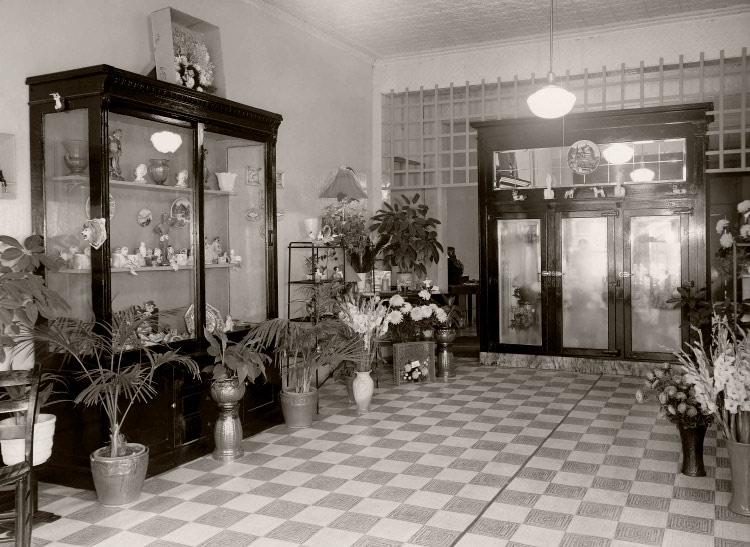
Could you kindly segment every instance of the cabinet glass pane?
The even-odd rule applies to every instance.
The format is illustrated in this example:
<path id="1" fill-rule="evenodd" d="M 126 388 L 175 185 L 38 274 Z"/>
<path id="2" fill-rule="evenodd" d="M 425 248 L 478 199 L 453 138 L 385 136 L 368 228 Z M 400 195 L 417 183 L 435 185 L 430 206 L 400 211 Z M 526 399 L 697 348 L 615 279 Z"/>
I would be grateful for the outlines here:
<path id="1" fill-rule="evenodd" d="M 540 227 L 541 221 L 537 219 L 504 219 L 497 222 L 499 277 L 500 343 L 511 344 L 540 345 L 542 341 L 541 325 L 540 276 L 541 270 Z"/>
<path id="2" fill-rule="evenodd" d="M 49 286 L 63 296 L 71 307 L 70 316 L 83 320 L 91 320 L 93 307 L 91 297 L 91 272 L 90 245 L 81 236 L 83 225 L 87 218 L 87 204 L 90 189 L 89 172 L 88 110 L 81 109 L 45 115 L 43 123 L 44 131 L 44 172 L 46 228 L 46 249 L 51 254 L 59 254 L 66 260 L 66 267 L 57 272 L 47 271 L 47 281 Z"/>
<path id="3" fill-rule="evenodd" d="M 608 306 L 607 295 L 608 285 L 607 256 L 607 218 L 564 218 L 561 225 L 562 231 L 562 291 L 563 313 L 563 346 L 570 348 L 585 348 L 608 349 Z"/>
<path id="4" fill-rule="evenodd" d="M 206 183 L 204 190 L 204 229 L 206 252 L 206 302 L 218 310 L 223 319 L 230 314 L 235 323 L 259 321 L 267 318 L 266 282 L 266 267 L 265 144 L 210 132 L 206 132 L 204 136 Z M 277 206 L 277 217 L 283 217 L 285 211 Z M 232 182 L 221 182 L 225 177 Z"/>
<path id="5" fill-rule="evenodd" d="M 680 222 L 679 217 L 653 216 L 632 217 L 630 238 L 631 252 L 630 277 L 631 297 L 632 351 L 641 351 L 670 352 L 680 347 L 680 325 L 681 319 L 680 308 L 676 309 L 665 301 L 677 294 L 675 288 L 681 285 L 681 265 Z"/>
<path id="6" fill-rule="evenodd" d="M 195 337 L 193 318 L 195 287 L 194 195 L 196 179 L 193 169 L 193 129 L 112 113 L 109 117 L 109 139 L 108 162 L 110 197 L 110 256 L 113 315 L 124 318 L 158 310 L 158 320 L 148 323 L 153 331 L 145 334 L 156 339 L 182 339 Z"/>

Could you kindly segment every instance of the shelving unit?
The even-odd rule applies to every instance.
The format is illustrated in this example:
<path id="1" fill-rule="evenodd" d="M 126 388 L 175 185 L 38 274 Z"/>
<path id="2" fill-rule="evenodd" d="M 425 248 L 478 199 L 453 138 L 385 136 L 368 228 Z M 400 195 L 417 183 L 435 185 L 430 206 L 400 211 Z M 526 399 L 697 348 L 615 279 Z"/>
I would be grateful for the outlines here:
<path id="1" fill-rule="evenodd" d="M 301 287 L 313 288 L 319 285 L 332 282 L 337 280 L 346 283 L 346 269 L 344 265 L 344 247 L 339 245 L 321 245 L 311 242 L 295 241 L 288 244 L 287 278 L 287 316 L 290 320 L 309 321 L 309 314 L 301 315 L 293 308 L 293 304 L 303 302 L 299 299 L 291 300 L 299 292 Z M 293 277 L 293 271 L 297 271 L 293 263 L 293 256 L 303 256 L 302 252 L 306 254 L 305 259 L 309 258 L 311 264 L 318 264 L 322 257 L 321 252 L 327 256 L 332 252 L 336 254 L 335 262 L 340 262 L 341 277 L 335 280 L 326 267 L 322 279 L 304 279 Z M 311 275 L 307 272 L 301 275 Z M 317 316 L 317 310 L 315 310 L 314 316 Z"/>

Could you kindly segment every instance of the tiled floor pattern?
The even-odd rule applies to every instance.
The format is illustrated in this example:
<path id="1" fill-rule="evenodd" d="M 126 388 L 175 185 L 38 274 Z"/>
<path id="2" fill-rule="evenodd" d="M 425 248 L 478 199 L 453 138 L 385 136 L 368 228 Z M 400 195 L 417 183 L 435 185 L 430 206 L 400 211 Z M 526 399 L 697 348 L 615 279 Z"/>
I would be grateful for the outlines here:
<path id="1" fill-rule="evenodd" d="M 640 379 L 556 371 L 481 367 L 464 360 L 450 383 L 391 385 L 388 371 L 383 372 L 370 414 L 358 417 L 342 385 L 328 384 L 321 389 L 321 417 L 311 428 L 293 431 L 281 425 L 244 441 L 245 457 L 224 465 L 206 456 L 147 481 L 140 501 L 125 509 L 106 508 L 96 503 L 93 492 L 41 484 L 40 507 L 63 516 L 60 520 L 34 529 L 34 545 L 169 546 L 181 545 L 226 546 L 388 547 L 393 546 L 590 546 L 642 545 L 735 547 L 750 544 L 750 519 L 727 511 L 731 488 L 726 450 L 712 428 L 705 444 L 706 478 L 691 478 L 679 474 L 680 445 L 675 427 L 657 416 L 657 406 L 634 404 L 633 395 Z"/>

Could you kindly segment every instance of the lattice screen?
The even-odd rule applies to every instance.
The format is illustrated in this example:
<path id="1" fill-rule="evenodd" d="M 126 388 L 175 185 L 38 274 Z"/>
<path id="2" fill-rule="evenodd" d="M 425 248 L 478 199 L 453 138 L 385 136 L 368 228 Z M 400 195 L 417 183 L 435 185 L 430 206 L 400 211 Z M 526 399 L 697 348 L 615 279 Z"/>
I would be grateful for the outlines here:
<path id="1" fill-rule="evenodd" d="M 477 184 L 476 134 L 469 126 L 469 121 L 531 116 L 525 98 L 547 81 L 532 76 L 531 80 L 501 80 L 441 88 L 395 91 L 382 95 L 382 170 L 389 176 L 391 189 L 460 187 Z M 750 172 L 750 150 L 748 146 L 749 80 L 747 48 L 743 48 L 741 57 L 725 58 L 722 50 L 718 59 L 706 60 L 703 53 L 698 60 L 685 63 L 681 55 L 678 63 L 646 67 L 629 68 L 623 65 L 614 70 L 603 65 L 600 71 L 564 76 L 565 87 L 577 95 L 575 112 L 622 109 L 684 103 L 714 102 L 713 122 L 709 127 L 708 173 Z"/>

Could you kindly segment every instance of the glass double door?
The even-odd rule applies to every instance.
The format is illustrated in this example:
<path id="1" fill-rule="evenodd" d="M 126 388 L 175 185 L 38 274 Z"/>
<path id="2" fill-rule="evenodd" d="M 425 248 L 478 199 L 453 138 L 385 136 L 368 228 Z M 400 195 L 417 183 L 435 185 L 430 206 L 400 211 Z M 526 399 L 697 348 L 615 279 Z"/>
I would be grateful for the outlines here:
<path id="1" fill-rule="evenodd" d="M 673 350 L 679 348 L 682 336 L 680 311 L 667 301 L 689 277 L 687 237 L 689 214 L 664 208 L 626 209 L 617 208 L 585 211 L 548 211 L 536 213 L 501 213 L 496 220 L 498 309 L 498 350 L 514 352 L 653 359 L 668 358 Z"/>

